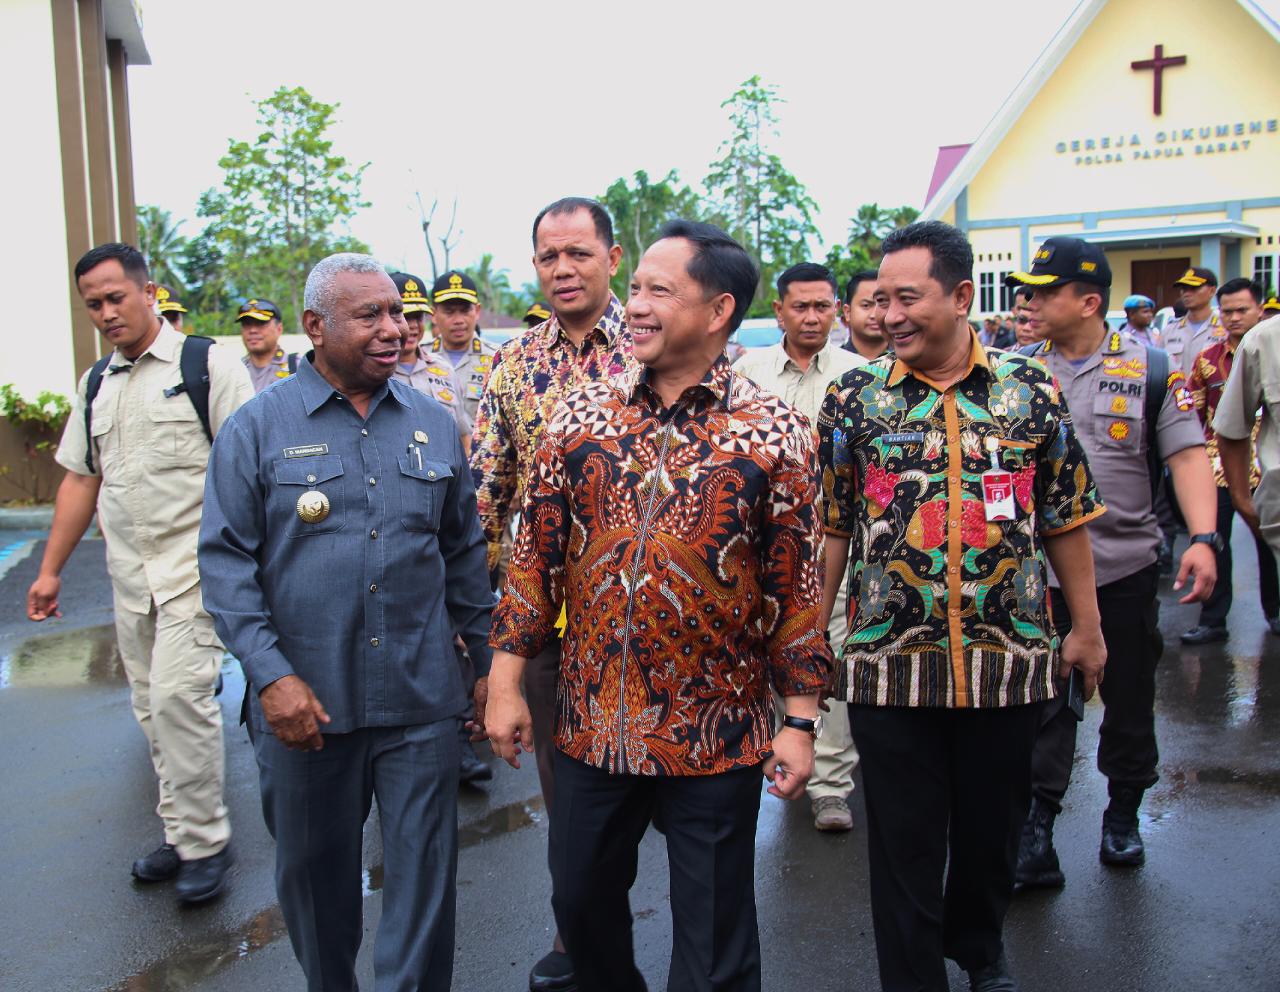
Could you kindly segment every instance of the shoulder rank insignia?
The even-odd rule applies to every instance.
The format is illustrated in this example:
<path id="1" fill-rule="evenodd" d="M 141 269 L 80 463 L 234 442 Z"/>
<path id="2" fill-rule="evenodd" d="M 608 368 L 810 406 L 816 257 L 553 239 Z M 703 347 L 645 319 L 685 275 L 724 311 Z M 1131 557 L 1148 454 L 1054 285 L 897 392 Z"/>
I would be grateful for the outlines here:
<path id="1" fill-rule="evenodd" d="M 1108 342 L 1107 351 L 1112 354 L 1116 354 L 1123 350 L 1123 336 L 1118 332 L 1111 332 Z"/>
<path id="2" fill-rule="evenodd" d="M 448 372 L 442 367 L 437 365 L 428 366 L 428 371 L 436 375 L 448 377 Z"/>

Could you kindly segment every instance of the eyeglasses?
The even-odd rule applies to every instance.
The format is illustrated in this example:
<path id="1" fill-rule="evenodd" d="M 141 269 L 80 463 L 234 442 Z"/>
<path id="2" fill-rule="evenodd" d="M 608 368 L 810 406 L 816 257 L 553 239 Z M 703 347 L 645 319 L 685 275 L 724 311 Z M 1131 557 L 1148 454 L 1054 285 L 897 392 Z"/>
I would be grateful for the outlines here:
<path id="1" fill-rule="evenodd" d="M 1020 325 L 1030 324 L 1030 318 L 1026 316 L 1018 316 L 1016 319 L 1016 323 Z"/>

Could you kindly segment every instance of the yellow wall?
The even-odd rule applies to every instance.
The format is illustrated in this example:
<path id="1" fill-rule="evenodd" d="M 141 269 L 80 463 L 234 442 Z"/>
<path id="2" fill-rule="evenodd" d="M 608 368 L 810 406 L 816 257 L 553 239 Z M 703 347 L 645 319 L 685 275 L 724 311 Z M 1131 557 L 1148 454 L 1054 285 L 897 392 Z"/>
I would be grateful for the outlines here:
<path id="1" fill-rule="evenodd" d="M 968 186 L 968 219 L 1019 217 L 1276 196 L 1280 169 L 1280 47 L 1235 0 L 1169 0 L 1155 9 L 1145 0 L 1113 0 L 1106 4 Z M 1195 155 L 1200 140 L 1157 143 L 1156 133 L 1225 125 L 1233 127 L 1243 123 L 1246 134 L 1212 141 L 1250 143 L 1247 151 Z M 1131 70 L 1130 62 L 1151 58 L 1156 42 L 1163 44 L 1165 55 L 1187 55 L 1188 64 L 1164 71 L 1164 116 L 1152 113 L 1153 72 Z M 1078 164 L 1070 142 L 1079 141 L 1083 157 L 1085 142 L 1135 136 L 1141 140 L 1138 146 L 1109 149 L 1120 161 L 1101 165 Z M 1135 151 L 1182 150 L 1182 157 L 1134 160 Z M 1247 134 L 1250 122 L 1262 122 L 1262 134 Z M 1144 218 L 1118 226 L 1151 227 Z"/>

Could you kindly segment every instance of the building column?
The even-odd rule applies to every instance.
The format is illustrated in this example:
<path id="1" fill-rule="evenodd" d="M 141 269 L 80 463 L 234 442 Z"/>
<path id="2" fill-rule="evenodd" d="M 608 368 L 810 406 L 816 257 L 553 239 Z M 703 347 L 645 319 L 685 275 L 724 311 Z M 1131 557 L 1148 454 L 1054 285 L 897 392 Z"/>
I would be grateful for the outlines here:
<path id="1" fill-rule="evenodd" d="M 137 230 L 136 201 L 133 169 L 126 52 L 120 40 L 113 40 L 108 42 L 108 61 L 109 65 L 117 192 L 119 239 L 137 247 Z"/>
<path id="2" fill-rule="evenodd" d="M 1220 275 L 1220 283 L 1245 275 L 1242 269 L 1241 259 L 1242 255 L 1241 240 L 1233 239 L 1225 245 L 1223 271 Z"/>
<path id="3" fill-rule="evenodd" d="M 87 140 L 87 158 L 90 194 L 90 212 L 94 245 L 117 241 L 115 182 L 111 141 L 111 125 L 106 41 L 101 0 L 77 0 L 80 28 L 81 59 L 83 75 L 84 121 Z"/>
<path id="4" fill-rule="evenodd" d="M 1205 236 L 1200 239 L 1200 266 L 1212 269 L 1215 273 L 1219 275 L 1220 281 L 1225 281 L 1221 275 L 1223 270 L 1222 259 L 1221 240 L 1219 236 Z"/>

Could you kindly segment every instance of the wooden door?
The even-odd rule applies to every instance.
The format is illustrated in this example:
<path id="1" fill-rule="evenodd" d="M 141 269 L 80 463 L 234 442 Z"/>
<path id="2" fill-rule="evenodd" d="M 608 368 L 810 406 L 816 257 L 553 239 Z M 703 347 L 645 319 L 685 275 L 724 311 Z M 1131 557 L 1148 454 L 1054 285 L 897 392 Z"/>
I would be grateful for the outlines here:
<path id="1" fill-rule="evenodd" d="M 1191 265 L 1190 258 L 1167 258 L 1169 259 L 1139 260 L 1131 262 L 1131 293 L 1148 296 L 1155 301 L 1157 311 L 1166 306 L 1172 306 L 1179 294 L 1173 284 Z M 1112 306 L 1118 308 L 1123 301 L 1113 301 Z"/>

